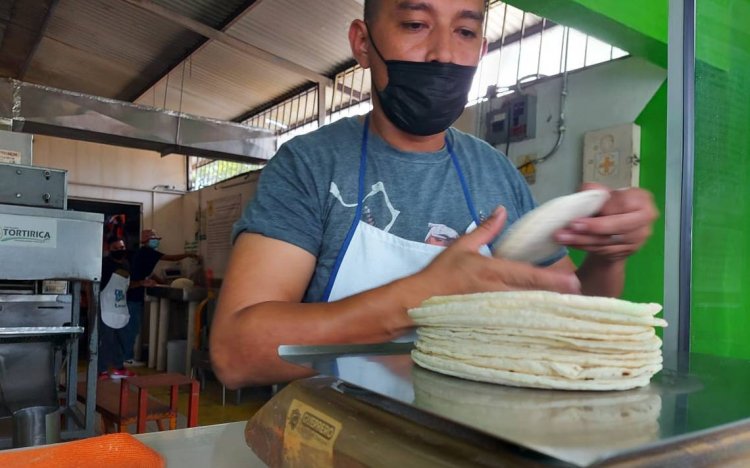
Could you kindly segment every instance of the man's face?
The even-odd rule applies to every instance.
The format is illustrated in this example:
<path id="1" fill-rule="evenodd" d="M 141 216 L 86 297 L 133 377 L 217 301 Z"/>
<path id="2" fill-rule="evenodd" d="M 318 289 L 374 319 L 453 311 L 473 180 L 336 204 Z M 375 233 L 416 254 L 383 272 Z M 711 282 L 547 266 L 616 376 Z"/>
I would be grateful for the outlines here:
<path id="1" fill-rule="evenodd" d="M 484 49 L 483 24 L 484 0 L 382 0 L 381 6 L 376 16 L 369 26 L 371 35 L 378 49 L 386 60 L 398 60 L 424 62 L 433 61 L 463 65 L 477 66 Z M 374 80 L 378 89 L 384 89 L 387 83 L 387 72 L 384 64 L 371 46 L 368 54 Z"/>
<path id="2" fill-rule="evenodd" d="M 125 246 L 124 241 L 120 240 L 121 241 L 117 241 L 110 243 L 109 247 L 109 251 L 122 251 L 127 250 Z"/>

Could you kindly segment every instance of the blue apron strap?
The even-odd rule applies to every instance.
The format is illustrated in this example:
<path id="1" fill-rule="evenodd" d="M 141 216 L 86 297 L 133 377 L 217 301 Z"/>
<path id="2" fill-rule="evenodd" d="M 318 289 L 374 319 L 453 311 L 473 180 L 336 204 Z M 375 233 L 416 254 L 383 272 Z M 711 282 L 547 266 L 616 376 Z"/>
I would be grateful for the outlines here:
<path id="1" fill-rule="evenodd" d="M 457 173 L 464 196 L 471 216 L 478 228 L 481 222 L 478 216 L 474 205 L 473 200 L 468 188 L 468 185 L 465 179 L 456 155 L 446 133 L 446 138 L 445 140 L 447 149 Z M 492 253 L 492 245 L 487 243 L 487 246 Z"/>
<path id="2" fill-rule="evenodd" d="M 362 139 L 358 184 L 358 190 L 357 205 L 353 221 L 349 229 L 332 269 L 328 282 L 324 291 L 322 301 L 328 302 L 332 289 L 334 283 L 346 252 L 361 218 L 365 179 L 367 152 L 367 148 L 369 136 L 369 122 L 370 116 L 368 113 L 364 122 L 364 127 Z"/>

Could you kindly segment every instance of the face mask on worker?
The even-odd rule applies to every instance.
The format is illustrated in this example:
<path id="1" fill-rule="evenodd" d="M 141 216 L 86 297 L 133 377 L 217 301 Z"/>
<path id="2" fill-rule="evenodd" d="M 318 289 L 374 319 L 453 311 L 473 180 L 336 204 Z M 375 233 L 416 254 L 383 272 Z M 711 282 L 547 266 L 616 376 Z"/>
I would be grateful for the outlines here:
<path id="1" fill-rule="evenodd" d="M 160 244 L 160 240 L 158 239 L 149 239 L 147 244 L 149 248 L 156 249 L 158 248 Z"/>
<path id="2" fill-rule="evenodd" d="M 120 261 L 124 259 L 127 253 L 126 250 L 113 250 L 115 251 L 110 251 L 109 254 L 111 258 L 117 261 Z"/>
<path id="3" fill-rule="evenodd" d="M 468 100 L 468 96 L 477 67 L 460 65 L 451 63 L 386 60 L 381 54 L 370 34 L 370 41 L 375 51 L 387 67 L 388 84 L 382 91 L 374 87 L 384 113 L 393 124 L 406 133 L 423 136 L 433 135 L 444 131 L 460 117 Z"/>

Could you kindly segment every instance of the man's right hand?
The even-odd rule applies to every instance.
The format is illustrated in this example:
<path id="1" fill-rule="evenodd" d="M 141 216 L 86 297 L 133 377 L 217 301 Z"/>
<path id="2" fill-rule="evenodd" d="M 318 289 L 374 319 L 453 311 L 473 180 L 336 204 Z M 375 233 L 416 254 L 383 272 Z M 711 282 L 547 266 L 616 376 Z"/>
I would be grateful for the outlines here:
<path id="1" fill-rule="evenodd" d="M 581 294 L 580 282 L 574 272 L 567 272 L 539 267 L 526 263 L 484 256 L 479 253 L 480 246 L 488 244 L 499 234 L 507 219 L 507 211 L 502 207 L 498 207 L 492 215 L 474 231 L 459 238 L 422 271 L 416 275 L 421 283 L 434 291 L 434 295 L 465 294 L 489 291 L 522 290 L 548 290 L 563 293 Z"/>

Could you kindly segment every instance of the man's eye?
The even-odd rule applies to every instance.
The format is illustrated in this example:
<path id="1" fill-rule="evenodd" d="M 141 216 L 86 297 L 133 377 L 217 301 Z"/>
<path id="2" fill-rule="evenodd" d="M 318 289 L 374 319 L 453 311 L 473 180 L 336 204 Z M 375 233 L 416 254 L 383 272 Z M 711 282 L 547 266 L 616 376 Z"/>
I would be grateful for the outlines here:
<path id="1" fill-rule="evenodd" d="M 473 38 L 477 37 L 477 33 L 469 29 L 459 29 L 459 31 L 458 31 L 460 35 L 466 38 Z"/>
<path id="2" fill-rule="evenodd" d="M 412 31 L 418 31 L 426 27 L 423 23 L 415 22 L 405 22 L 401 24 L 403 28 Z"/>

